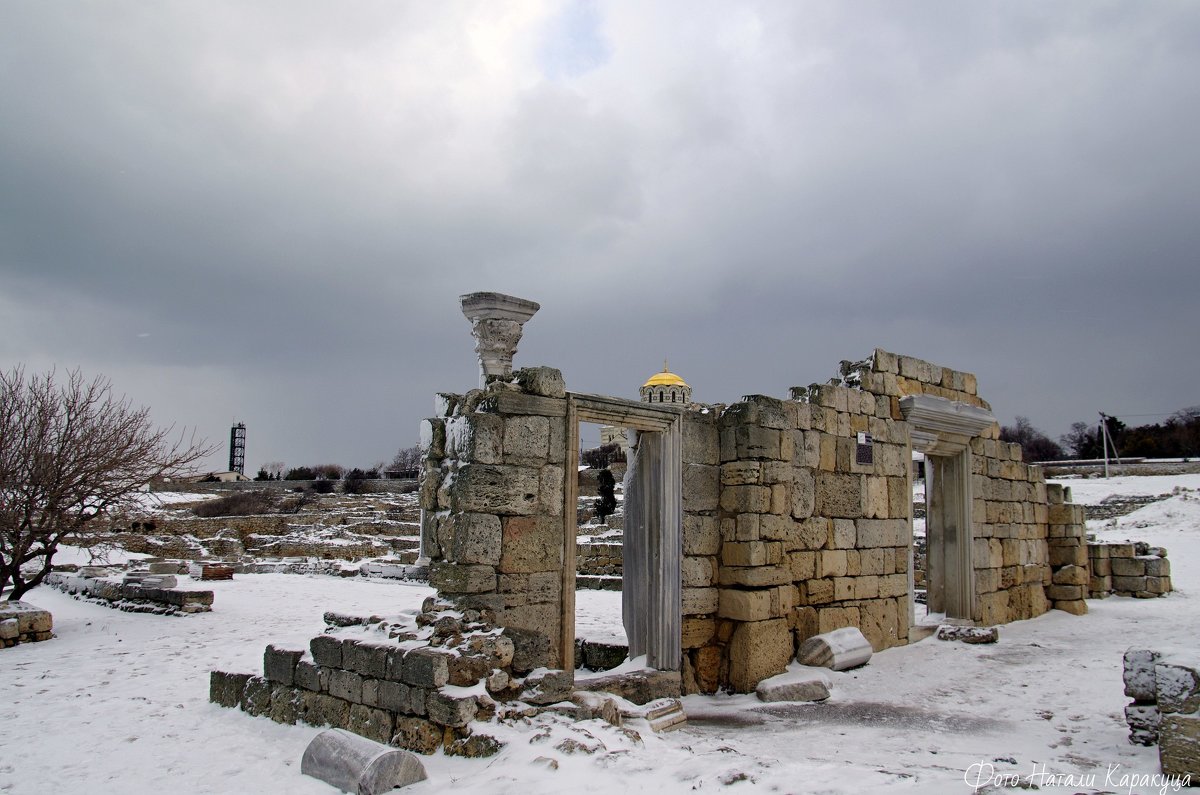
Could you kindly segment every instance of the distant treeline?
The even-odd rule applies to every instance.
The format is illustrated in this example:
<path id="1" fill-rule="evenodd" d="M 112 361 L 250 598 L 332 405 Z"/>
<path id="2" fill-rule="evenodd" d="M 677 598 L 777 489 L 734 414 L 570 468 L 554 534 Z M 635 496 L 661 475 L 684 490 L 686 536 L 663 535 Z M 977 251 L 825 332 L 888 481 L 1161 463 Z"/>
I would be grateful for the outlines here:
<path id="1" fill-rule="evenodd" d="M 1193 406 L 1176 412 L 1162 422 L 1130 427 L 1117 417 L 1107 416 L 1105 420 L 1106 430 L 1119 456 L 1153 458 L 1192 458 L 1200 456 L 1200 406 Z M 1031 424 L 1027 417 L 1017 416 L 1015 426 L 1002 426 L 1000 436 L 1003 441 L 1021 443 L 1026 462 L 1072 459 L 1096 459 L 1105 457 L 1103 434 L 1099 422 L 1089 424 L 1081 421 L 1073 423 L 1070 431 L 1055 442 Z"/>

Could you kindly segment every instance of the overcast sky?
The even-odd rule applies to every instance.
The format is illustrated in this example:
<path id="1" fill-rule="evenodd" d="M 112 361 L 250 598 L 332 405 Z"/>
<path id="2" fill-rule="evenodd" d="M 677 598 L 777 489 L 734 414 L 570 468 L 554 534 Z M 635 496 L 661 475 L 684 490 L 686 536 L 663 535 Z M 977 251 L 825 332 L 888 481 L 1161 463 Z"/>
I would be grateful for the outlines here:
<path id="1" fill-rule="evenodd" d="M 0 4 L 0 357 L 36 371 L 55 366 L 104 375 L 163 424 L 193 427 L 221 446 L 210 465 L 224 469 L 230 423 L 247 423 L 247 473 L 264 463 L 370 465 L 413 443 L 436 393 L 474 387 L 478 368 L 458 295 L 488 289 L 540 301 L 543 309 L 527 324 L 516 364 L 560 367 L 571 390 L 631 396 L 666 357 L 706 403 L 828 380 L 842 359 L 861 359 L 877 346 L 972 372 L 1002 423 L 1024 414 L 1054 438 L 1099 410 L 1131 417 L 1200 404 L 1197 310 L 1200 275 L 1200 2 L 1173 2 L 533 2 L 58 2 L 3 0 Z"/>

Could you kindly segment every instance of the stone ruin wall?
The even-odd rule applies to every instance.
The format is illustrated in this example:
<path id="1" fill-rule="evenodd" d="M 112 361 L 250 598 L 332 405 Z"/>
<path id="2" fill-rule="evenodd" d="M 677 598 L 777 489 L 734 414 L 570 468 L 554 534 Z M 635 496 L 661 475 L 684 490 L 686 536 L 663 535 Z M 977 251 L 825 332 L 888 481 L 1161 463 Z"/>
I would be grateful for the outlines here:
<path id="1" fill-rule="evenodd" d="M 794 388 L 790 400 L 755 395 L 729 407 L 694 405 L 683 414 L 682 623 L 682 688 L 684 692 L 749 691 L 763 678 L 782 671 L 803 639 L 841 627 L 858 626 L 877 652 L 910 640 L 911 430 L 899 403 L 907 395 L 928 395 L 988 410 L 972 375 L 877 349 L 868 360 L 845 368 L 841 382 Z M 499 625 L 526 630 L 542 644 L 547 665 L 559 659 L 563 590 L 564 478 L 576 474 L 566 465 L 567 401 L 560 373 L 546 368 L 528 368 L 463 396 L 441 395 L 439 415 L 423 423 L 425 462 L 420 504 L 428 516 L 422 534 L 435 588 L 464 606 L 492 610 Z M 975 622 L 988 625 L 1035 617 L 1054 607 L 1081 613 L 1090 577 L 1081 508 L 1069 504 L 1061 490 L 1048 489 L 1040 468 L 1022 464 L 1020 446 L 999 441 L 995 422 L 975 438 L 961 440 L 970 446 Z M 854 451 L 859 431 L 872 435 L 872 464 L 857 464 Z"/>
<path id="2" fill-rule="evenodd" d="M 430 560 L 430 583 L 444 596 L 464 606 L 492 611 L 498 625 L 530 631 L 531 643 L 540 637 L 545 664 L 553 666 L 560 649 L 564 537 L 564 501 L 566 441 L 566 395 L 560 373 L 546 367 L 515 372 L 513 382 L 496 381 L 486 390 L 473 390 L 464 395 L 439 395 L 439 416 L 422 422 L 423 470 L 419 504 L 425 513 L 422 535 L 423 552 Z"/>

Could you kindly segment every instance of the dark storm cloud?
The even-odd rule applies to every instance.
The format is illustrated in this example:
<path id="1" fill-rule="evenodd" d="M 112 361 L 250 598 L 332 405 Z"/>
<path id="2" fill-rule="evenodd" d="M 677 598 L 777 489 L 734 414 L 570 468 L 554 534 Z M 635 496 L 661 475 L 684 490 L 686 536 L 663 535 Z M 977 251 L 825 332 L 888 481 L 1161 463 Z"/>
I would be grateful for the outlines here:
<path id="1" fill-rule="evenodd" d="M 0 15 L 0 349 L 7 360 L 102 371 L 164 421 L 196 425 L 219 441 L 232 418 L 249 424 L 249 461 L 372 463 L 411 441 L 435 391 L 470 388 L 475 378 L 471 338 L 455 300 L 461 292 L 496 289 L 540 300 L 517 361 L 561 366 L 572 389 L 631 395 L 665 355 L 704 400 L 726 401 L 831 377 L 840 359 L 862 357 L 877 345 L 975 372 L 1001 420 L 1024 413 L 1053 435 L 1098 411 L 1168 411 L 1200 401 L 1190 325 L 1200 287 L 1197 225 L 1200 10 L 1190 3 L 792 3 L 654 5 L 571 2 L 521 5 L 368 3 L 337 9 L 321 4 L 5 4 Z"/>

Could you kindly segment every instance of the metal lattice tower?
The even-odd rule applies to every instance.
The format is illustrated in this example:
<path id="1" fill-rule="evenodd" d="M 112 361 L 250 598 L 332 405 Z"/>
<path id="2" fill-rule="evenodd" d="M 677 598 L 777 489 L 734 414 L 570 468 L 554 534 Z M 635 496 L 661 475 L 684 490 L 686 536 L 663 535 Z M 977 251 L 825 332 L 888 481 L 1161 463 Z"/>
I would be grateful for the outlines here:
<path id="1" fill-rule="evenodd" d="M 232 426 L 230 438 L 229 470 L 244 475 L 244 463 L 245 449 L 246 427 L 244 423 L 238 423 Z"/>

